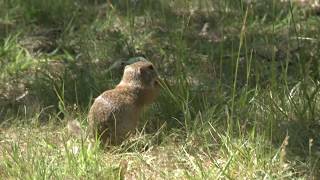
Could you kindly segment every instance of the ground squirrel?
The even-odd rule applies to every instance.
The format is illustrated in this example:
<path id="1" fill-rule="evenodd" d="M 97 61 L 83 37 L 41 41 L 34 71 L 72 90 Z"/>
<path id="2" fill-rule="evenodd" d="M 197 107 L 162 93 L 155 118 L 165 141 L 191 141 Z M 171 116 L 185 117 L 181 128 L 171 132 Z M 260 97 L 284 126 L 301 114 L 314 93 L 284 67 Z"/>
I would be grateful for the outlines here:
<path id="1" fill-rule="evenodd" d="M 130 132 L 134 131 L 137 126 L 140 114 L 144 106 L 152 103 L 159 94 L 160 87 L 158 79 L 158 75 L 152 63 L 146 60 L 141 60 L 132 64 L 125 66 L 123 76 L 121 81 L 115 88 L 104 92 L 96 98 L 90 109 L 88 116 L 89 130 L 91 134 L 99 138 L 102 143 L 120 144 L 127 136 Z"/>

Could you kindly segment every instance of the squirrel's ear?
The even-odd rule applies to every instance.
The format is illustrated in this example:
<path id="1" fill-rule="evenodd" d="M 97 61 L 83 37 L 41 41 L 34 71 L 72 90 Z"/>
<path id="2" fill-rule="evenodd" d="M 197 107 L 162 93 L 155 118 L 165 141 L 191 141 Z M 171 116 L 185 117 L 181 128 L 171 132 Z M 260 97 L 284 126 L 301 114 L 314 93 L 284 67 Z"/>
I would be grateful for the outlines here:
<path id="1" fill-rule="evenodd" d="M 151 64 L 146 67 L 146 68 L 150 70 L 154 70 L 154 66 Z"/>
<path id="2" fill-rule="evenodd" d="M 154 70 L 154 67 L 151 63 L 150 65 L 141 67 L 139 67 L 139 73 L 143 73 L 152 70 L 150 71 Z"/>

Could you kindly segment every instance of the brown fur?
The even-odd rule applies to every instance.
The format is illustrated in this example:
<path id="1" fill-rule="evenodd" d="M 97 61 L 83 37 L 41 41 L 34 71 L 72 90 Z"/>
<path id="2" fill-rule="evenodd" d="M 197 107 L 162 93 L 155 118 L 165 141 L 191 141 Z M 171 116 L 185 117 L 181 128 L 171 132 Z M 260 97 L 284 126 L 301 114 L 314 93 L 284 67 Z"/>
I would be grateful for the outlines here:
<path id="1" fill-rule="evenodd" d="M 94 136 L 99 138 L 104 145 L 104 143 L 119 144 L 126 138 L 128 134 L 134 131 L 137 126 L 141 112 L 144 106 L 153 102 L 159 93 L 158 76 L 154 68 L 153 64 L 147 61 L 139 61 L 137 62 L 126 66 L 124 72 L 121 82 L 113 89 L 104 92 L 96 98 L 90 109 L 88 117 L 89 129 Z"/>

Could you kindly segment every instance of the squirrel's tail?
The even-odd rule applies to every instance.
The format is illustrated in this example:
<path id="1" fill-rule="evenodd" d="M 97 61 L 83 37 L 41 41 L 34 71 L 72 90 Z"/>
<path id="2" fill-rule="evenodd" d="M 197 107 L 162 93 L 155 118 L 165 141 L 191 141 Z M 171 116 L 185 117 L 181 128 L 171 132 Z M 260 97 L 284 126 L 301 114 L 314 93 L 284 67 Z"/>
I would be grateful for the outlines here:
<path id="1" fill-rule="evenodd" d="M 68 121 L 67 128 L 69 134 L 74 136 L 80 138 L 84 135 L 84 133 L 79 122 L 80 121 L 74 120 L 70 120 L 72 121 Z"/>

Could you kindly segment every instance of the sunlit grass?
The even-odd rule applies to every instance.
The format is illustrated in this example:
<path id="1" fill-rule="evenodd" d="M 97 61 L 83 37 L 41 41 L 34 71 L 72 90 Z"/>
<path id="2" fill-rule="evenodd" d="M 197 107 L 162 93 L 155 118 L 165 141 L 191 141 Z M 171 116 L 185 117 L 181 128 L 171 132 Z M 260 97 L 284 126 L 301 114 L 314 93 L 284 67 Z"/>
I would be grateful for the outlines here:
<path id="1" fill-rule="evenodd" d="M 259 136 L 246 137 L 240 138 L 232 137 L 224 132 L 220 132 L 213 127 L 208 128 L 209 132 L 207 139 L 201 139 L 200 134 L 191 135 L 186 139 L 180 136 L 178 132 L 172 132 L 168 137 L 164 137 L 165 142 L 158 144 L 152 141 L 152 137 L 141 132 L 135 136 L 129 141 L 118 147 L 110 147 L 106 150 L 102 150 L 88 139 L 75 139 L 69 136 L 63 125 L 55 126 L 38 127 L 26 126 L 14 126 L 1 133 L 1 158 L 0 171 L 2 177 L 31 178 L 94 178 L 119 178 L 123 177 L 130 178 L 134 177 L 139 178 L 201 178 L 205 179 L 210 178 L 223 178 L 221 177 L 234 178 L 240 177 L 247 178 L 275 178 L 288 177 L 294 174 L 294 168 L 284 160 L 281 159 L 281 153 L 286 145 L 278 149 L 271 148 L 268 142 Z M 148 143 L 148 147 L 143 146 Z"/>

